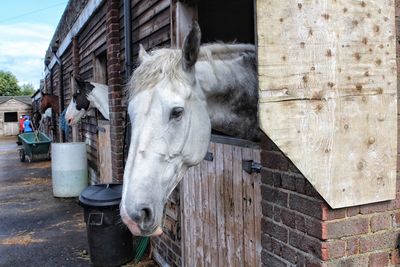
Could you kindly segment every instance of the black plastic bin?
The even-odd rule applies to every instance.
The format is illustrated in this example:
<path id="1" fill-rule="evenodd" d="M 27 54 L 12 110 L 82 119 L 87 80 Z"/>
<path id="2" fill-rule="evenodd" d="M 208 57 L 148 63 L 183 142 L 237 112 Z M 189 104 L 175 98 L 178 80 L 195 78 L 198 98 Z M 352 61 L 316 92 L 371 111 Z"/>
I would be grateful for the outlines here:
<path id="1" fill-rule="evenodd" d="M 84 209 L 84 217 L 86 224 L 90 258 L 91 262 L 94 266 L 119 266 L 132 260 L 134 256 L 133 239 L 132 235 L 120 218 L 119 206 L 122 194 L 122 184 L 101 184 L 87 187 L 80 195 L 79 200 Z"/>

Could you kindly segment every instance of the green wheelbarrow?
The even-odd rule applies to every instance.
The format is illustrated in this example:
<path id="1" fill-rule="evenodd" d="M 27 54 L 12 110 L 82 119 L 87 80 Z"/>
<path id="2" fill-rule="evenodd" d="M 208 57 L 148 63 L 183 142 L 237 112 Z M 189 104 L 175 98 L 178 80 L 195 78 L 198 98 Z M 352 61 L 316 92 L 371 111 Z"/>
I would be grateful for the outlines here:
<path id="1" fill-rule="evenodd" d="M 18 137 L 22 144 L 22 148 L 19 149 L 19 155 L 21 162 L 24 162 L 26 157 L 28 158 L 28 161 L 44 159 L 49 160 L 50 158 L 50 146 L 51 142 L 50 138 L 45 135 L 44 133 L 40 132 L 30 132 L 28 133 L 21 133 Z"/>

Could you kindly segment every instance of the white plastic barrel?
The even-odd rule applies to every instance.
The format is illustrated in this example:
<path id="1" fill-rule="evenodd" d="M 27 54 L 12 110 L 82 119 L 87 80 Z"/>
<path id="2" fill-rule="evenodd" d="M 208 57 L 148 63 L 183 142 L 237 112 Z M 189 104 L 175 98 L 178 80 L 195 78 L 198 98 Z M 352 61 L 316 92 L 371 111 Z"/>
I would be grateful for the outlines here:
<path id="1" fill-rule="evenodd" d="M 82 142 L 76 142 L 72 143 L 52 143 L 51 158 L 53 194 L 56 197 L 77 197 L 88 185 L 88 177 L 86 144 Z"/>

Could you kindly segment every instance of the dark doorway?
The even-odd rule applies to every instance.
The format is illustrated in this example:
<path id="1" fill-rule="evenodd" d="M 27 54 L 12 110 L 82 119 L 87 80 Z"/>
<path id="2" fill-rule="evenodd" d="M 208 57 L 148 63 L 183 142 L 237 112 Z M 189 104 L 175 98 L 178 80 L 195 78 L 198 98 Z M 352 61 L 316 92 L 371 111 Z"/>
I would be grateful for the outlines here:
<path id="1" fill-rule="evenodd" d="M 5 112 L 4 115 L 4 122 L 18 122 L 18 113 L 16 112 Z"/>

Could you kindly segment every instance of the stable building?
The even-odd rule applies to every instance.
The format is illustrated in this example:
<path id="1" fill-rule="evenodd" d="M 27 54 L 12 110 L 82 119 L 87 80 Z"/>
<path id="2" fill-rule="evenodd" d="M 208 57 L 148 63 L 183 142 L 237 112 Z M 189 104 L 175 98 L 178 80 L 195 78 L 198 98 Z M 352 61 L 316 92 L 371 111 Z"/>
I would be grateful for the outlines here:
<path id="1" fill-rule="evenodd" d="M 70 0 L 46 53 L 45 92 L 59 96 L 61 111 L 66 108 L 74 91 L 71 81 L 74 75 L 89 81 L 107 84 L 109 88 L 110 121 L 106 121 L 95 111 L 88 115 L 70 135 L 58 134 L 58 141 L 86 141 L 91 182 L 122 182 L 125 158 L 127 153 L 126 112 L 127 101 L 123 89 L 135 67 L 140 43 L 147 51 L 157 47 L 180 47 L 193 19 L 198 20 L 202 31 L 202 42 L 233 41 L 256 44 L 259 79 L 259 110 L 261 142 L 257 143 L 213 135 L 209 149 L 212 157 L 195 167 L 191 168 L 171 196 L 165 210 L 166 216 L 163 236 L 152 238 L 153 256 L 161 266 L 392 266 L 399 264 L 400 208 L 399 179 L 397 173 L 397 110 L 396 61 L 399 57 L 395 40 L 400 36 L 395 1 L 354 1 L 350 3 L 327 0 L 315 1 L 179 0 Z M 243 162 L 260 162 L 260 173 L 245 171 Z"/>
<path id="2" fill-rule="evenodd" d="M 0 96 L 0 136 L 10 136 L 19 134 L 19 117 L 23 115 L 32 115 L 32 102 L 30 96 Z"/>

